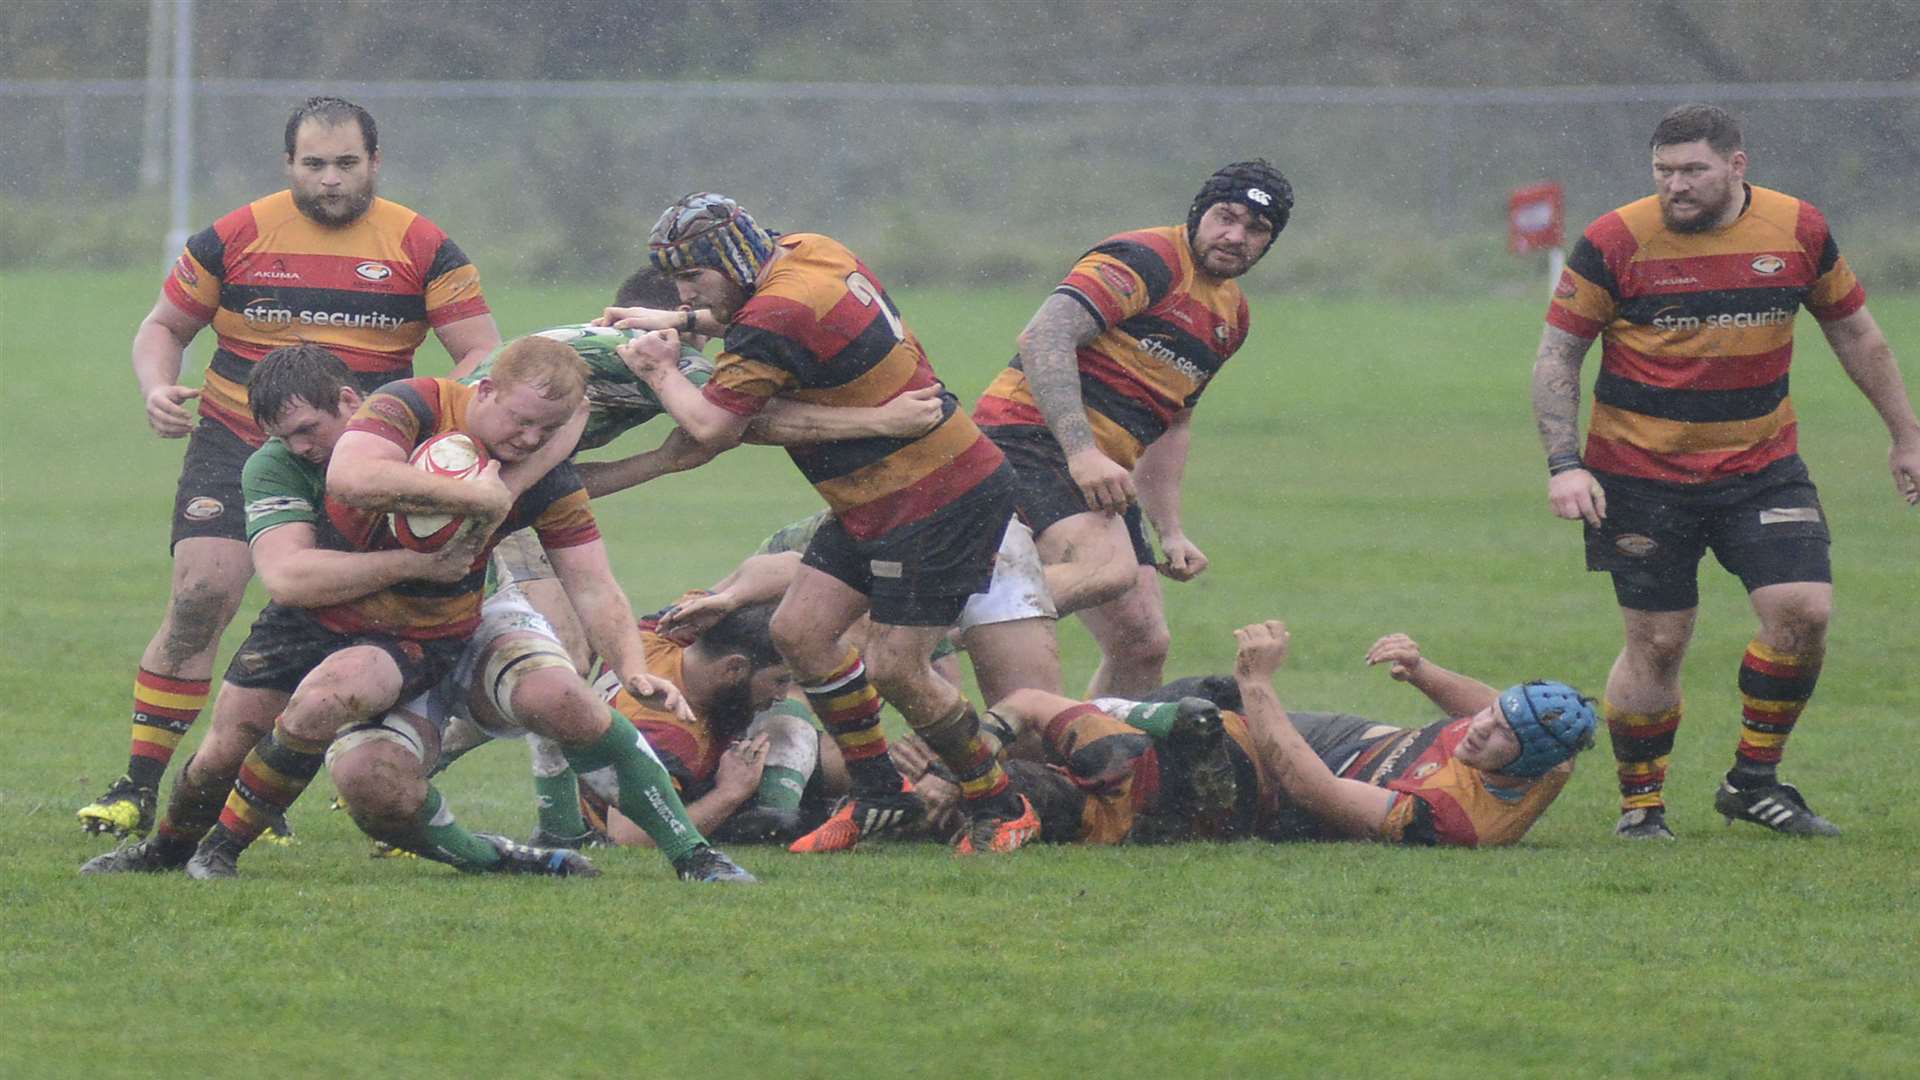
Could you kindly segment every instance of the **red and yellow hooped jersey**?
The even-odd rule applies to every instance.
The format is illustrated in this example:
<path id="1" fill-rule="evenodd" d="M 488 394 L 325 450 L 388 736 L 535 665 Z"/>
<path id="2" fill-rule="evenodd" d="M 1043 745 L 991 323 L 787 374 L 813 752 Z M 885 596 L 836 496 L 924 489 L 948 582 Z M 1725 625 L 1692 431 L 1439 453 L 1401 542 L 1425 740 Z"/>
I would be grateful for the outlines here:
<path id="1" fill-rule="evenodd" d="M 190 239 L 163 286 L 164 296 L 183 312 L 211 323 L 218 345 L 206 373 L 199 406 L 202 415 L 219 422 L 256 447 L 266 440 L 250 414 L 246 386 L 254 364 L 275 348 L 307 342 L 328 347 L 359 375 L 362 392 L 412 375 L 413 354 L 430 329 L 489 312 L 476 270 L 458 246 L 430 220 L 399 204 L 377 197 L 364 215 L 346 227 L 319 226 L 297 209 L 289 191 L 280 191 L 232 212 Z"/>
<path id="2" fill-rule="evenodd" d="M 1579 337 L 1604 341 L 1584 458 L 1589 466 L 1600 471 L 1683 484 L 1749 474 L 1797 451 L 1797 423 L 1787 388 L 1795 317 L 1803 305 L 1821 322 L 1844 318 L 1864 306 L 1865 292 L 1839 252 L 1823 215 L 1810 204 L 1780 192 L 1749 186 L 1747 207 L 1731 226 L 1700 233 L 1677 233 L 1665 227 L 1657 195 L 1637 200 L 1593 222 L 1574 247 L 1547 314 L 1548 324 Z"/>
<path id="3" fill-rule="evenodd" d="M 1454 757 L 1472 722 L 1471 717 L 1446 721 L 1385 736 L 1358 757 L 1340 775 L 1394 791 L 1397 796 L 1380 828 L 1379 839 L 1387 842 L 1472 847 L 1505 845 L 1518 841 L 1558 795 L 1572 771 L 1570 761 L 1522 788 L 1504 789 L 1504 795 L 1489 786 L 1483 773 Z"/>
<path id="4" fill-rule="evenodd" d="M 339 633 L 377 632 L 418 639 L 433 639 L 469 635 L 479 623 L 488 562 L 493 546 L 517 530 L 532 526 L 544 547 L 550 550 L 590 543 L 601 538 L 583 485 L 570 461 L 549 472 L 521 495 L 462 580 L 450 584 L 419 581 L 404 582 L 364 598 L 312 610 L 315 620 Z M 438 434 L 463 429 L 477 389 L 443 378 L 414 378 L 388 384 L 364 400 L 347 430 L 368 432 L 392 442 L 410 455 L 417 445 Z M 325 500 L 327 518 L 353 551 L 391 550 L 398 547 L 385 512 L 356 509 L 329 497 Z"/>
<path id="5" fill-rule="evenodd" d="M 725 746 L 705 719 L 697 716 L 691 724 L 671 712 L 642 703 L 622 686 L 618 674 L 604 671 L 595 685 L 604 700 L 633 724 L 660 757 L 680 794 L 689 799 L 697 798 L 709 791 Z M 642 636 L 648 674 L 670 681 L 685 697 L 687 690 L 684 672 L 685 646 L 653 631 L 649 620 L 641 620 Z"/>
<path id="6" fill-rule="evenodd" d="M 875 407 L 901 394 L 939 383 L 923 349 L 871 271 L 840 243 L 818 234 L 787 234 L 777 242 L 784 252 L 728 326 L 724 351 L 703 391 L 708 400 L 740 416 L 753 416 L 775 395 L 832 406 Z M 1005 458 L 944 391 L 944 419 L 930 431 L 913 438 L 872 437 L 790 447 L 788 454 L 852 536 L 865 541 L 920 520 L 969 491 L 997 470 Z"/>
<path id="7" fill-rule="evenodd" d="M 1099 322 L 1101 333 L 1077 353 L 1083 402 L 1100 451 L 1130 469 L 1144 448 L 1165 433 L 1176 413 L 1193 406 L 1223 365 L 1245 341 L 1250 324 L 1247 303 L 1236 282 L 1198 273 L 1184 225 L 1120 233 L 1085 253 L 1054 291 L 1081 304 Z M 987 389 L 973 411 L 976 422 L 986 426 L 1046 424 L 1018 357 Z"/>

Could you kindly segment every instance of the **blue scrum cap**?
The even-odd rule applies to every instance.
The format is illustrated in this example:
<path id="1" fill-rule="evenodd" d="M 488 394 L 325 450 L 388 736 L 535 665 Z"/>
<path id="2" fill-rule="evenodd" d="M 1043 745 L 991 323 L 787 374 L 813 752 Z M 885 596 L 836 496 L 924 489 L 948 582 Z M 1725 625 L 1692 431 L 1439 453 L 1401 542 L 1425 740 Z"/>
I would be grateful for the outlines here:
<path id="1" fill-rule="evenodd" d="M 1519 741 L 1521 749 L 1517 759 L 1497 771 L 1503 774 L 1521 777 L 1538 777 L 1592 745 L 1597 719 L 1592 702 L 1568 684 L 1555 681 L 1533 681 L 1511 687 L 1498 696 L 1499 709 Z"/>

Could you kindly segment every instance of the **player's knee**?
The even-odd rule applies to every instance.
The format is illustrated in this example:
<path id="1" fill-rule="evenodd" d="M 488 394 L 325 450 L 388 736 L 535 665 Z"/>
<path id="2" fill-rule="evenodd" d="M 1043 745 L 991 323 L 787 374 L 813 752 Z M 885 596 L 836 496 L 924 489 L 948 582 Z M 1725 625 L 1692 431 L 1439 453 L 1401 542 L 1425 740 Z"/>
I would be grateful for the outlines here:
<path id="1" fill-rule="evenodd" d="M 1663 672 L 1674 672 L 1678 670 L 1685 656 L 1691 637 L 1691 625 L 1670 624 L 1637 627 L 1628 634 L 1626 644 L 1627 651 L 1644 664 Z"/>
<path id="2" fill-rule="evenodd" d="M 1104 644 L 1107 658 L 1112 663 L 1130 668 L 1150 668 L 1157 671 L 1163 667 L 1171 648 L 1170 631 L 1163 621 L 1153 621 L 1129 627 L 1126 632 L 1112 636 L 1112 640 Z"/>
<path id="3" fill-rule="evenodd" d="M 511 718 L 529 729 L 567 745 L 576 745 L 594 740 L 606 729 L 606 709 L 570 668 L 552 667 L 529 672 L 514 684 L 509 701 Z"/>
<path id="4" fill-rule="evenodd" d="M 419 781 L 417 764 L 401 748 L 377 742 L 370 742 L 336 758 L 329 766 L 332 781 L 355 821 L 368 831 L 389 831 L 403 826 L 417 816 L 424 800 L 424 784 Z"/>

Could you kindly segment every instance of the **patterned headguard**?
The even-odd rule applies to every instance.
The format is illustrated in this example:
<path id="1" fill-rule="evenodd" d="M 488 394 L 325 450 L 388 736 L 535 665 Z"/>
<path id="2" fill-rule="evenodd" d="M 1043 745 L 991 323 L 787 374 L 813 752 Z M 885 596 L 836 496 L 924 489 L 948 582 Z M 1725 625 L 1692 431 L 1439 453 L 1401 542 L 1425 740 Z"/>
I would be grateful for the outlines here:
<path id="1" fill-rule="evenodd" d="M 763 264 L 773 255 L 775 234 L 762 228 L 733 200 L 717 193 L 699 192 L 682 197 L 663 213 L 651 232 L 649 243 L 652 266 L 666 274 L 699 266 L 721 271 L 750 295 L 754 290 L 755 280 Z"/>
<path id="2" fill-rule="evenodd" d="M 1242 204 L 1271 226 L 1268 249 L 1288 222 L 1294 203 L 1293 189 L 1284 176 L 1264 158 L 1224 166 L 1207 179 L 1191 204 L 1187 222 L 1189 237 L 1197 232 L 1198 224 L 1208 208 L 1223 201 Z"/>
<path id="3" fill-rule="evenodd" d="M 1520 754 L 1514 761 L 1498 770 L 1502 774 L 1520 777 L 1538 777 L 1593 744 L 1597 720 L 1592 701 L 1567 684 L 1554 681 L 1534 681 L 1511 687 L 1499 696 L 1498 707 L 1520 743 Z"/>

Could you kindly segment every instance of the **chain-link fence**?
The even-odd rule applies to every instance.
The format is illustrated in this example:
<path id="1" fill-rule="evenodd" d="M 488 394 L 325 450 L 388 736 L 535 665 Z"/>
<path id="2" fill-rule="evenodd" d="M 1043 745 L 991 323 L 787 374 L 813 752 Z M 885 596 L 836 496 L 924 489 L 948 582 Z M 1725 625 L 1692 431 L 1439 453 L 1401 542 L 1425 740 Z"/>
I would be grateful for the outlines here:
<path id="1" fill-rule="evenodd" d="M 1268 156 L 1293 180 L 1300 201 L 1271 281 L 1293 287 L 1448 291 L 1538 279 L 1538 266 L 1503 255 L 1505 191 L 1544 178 L 1566 184 L 1570 228 L 1650 190 L 1645 140 L 1665 107 L 1686 100 L 1714 100 L 1743 118 L 1754 181 L 1810 198 L 1828 212 L 1845 251 L 1877 285 L 1920 286 L 1920 239 L 1913 178 L 1920 173 L 1920 83 L 1870 83 L 1456 91 L 1337 88 L 1062 88 L 817 84 L 382 83 L 339 85 L 201 79 L 195 93 L 193 226 L 281 185 L 282 124 L 298 99 L 321 90 L 362 100 L 381 123 L 382 193 L 420 209 L 444 225 L 491 274 L 608 279 L 634 264 L 656 211 L 684 191 L 715 188 L 737 196 L 773 228 L 827 231 L 854 245 L 890 282 L 993 282 L 1055 273 L 1072 255 L 1115 229 L 1178 221 L 1199 181 L 1218 164 L 1254 155 Z M 140 185 L 147 110 L 140 81 L 0 83 L 1 265 L 109 264 L 160 256 L 166 195 Z"/>

